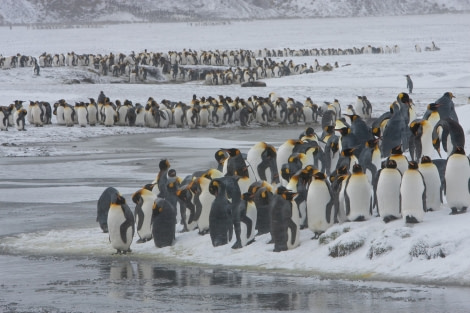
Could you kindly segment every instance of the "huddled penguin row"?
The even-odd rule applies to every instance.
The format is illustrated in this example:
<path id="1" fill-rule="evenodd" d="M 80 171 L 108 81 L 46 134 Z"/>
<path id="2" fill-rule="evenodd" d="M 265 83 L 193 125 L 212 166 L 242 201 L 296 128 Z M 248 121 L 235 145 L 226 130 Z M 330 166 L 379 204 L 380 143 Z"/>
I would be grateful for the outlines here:
<path id="1" fill-rule="evenodd" d="M 52 104 L 44 101 L 30 101 L 29 105 L 24 104 L 24 101 L 16 100 L 8 106 L 0 106 L 0 130 L 6 130 L 10 127 L 15 127 L 19 130 L 25 130 L 26 122 L 36 127 L 51 124 L 54 115 L 56 124 L 71 127 L 77 125 L 81 127 L 103 125 L 107 127 L 118 126 L 161 128 L 175 127 L 180 128 L 194 128 L 217 127 L 228 125 L 238 125 L 245 127 L 252 125 L 267 126 L 273 124 L 295 124 L 299 123 L 310 124 L 318 122 L 318 118 L 330 105 L 336 108 L 340 106 L 339 102 L 336 98 L 333 103 L 327 102 L 321 105 L 315 104 L 309 96 L 302 102 L 291 97 L 285 98 L 272 93 L 267 96 L 252 96 L 246 99 L 238 97 L 234 98 L 220 95 L 216 97 L 198 97 L 194 95 L 187 103 L 180 101 L 176 102 L 164 99 L 159 102 L 150 96 L 145 104 L 135 103 L 127 99 L 121 102 L 118 98 L 114 102 L 101 91 L 97 98 L 90 98 L 86 101 L 77 102 L 73 105 L 62 99 Z M 364 117 L 370 116 L 372 106 L 365 96 L 360 96 L 362 104 L 355 109 L 361 112 L 366 112 Z"/>
<path id="2" fill-rule="evenodd" d="M 153 239 L 157 248 L 175 244 L 175 224 L 180 223 L 184 232 L 197 230 L 200 235 L 210 234 L 211 243 L 215 247 L 233 242 L 232 249 L 241 248 L 256 240 L 254 236 L 269 233 L 276 252 L 292 249 L 299 245 L 299 234 L 302 229 L 308 229 L 316 239 L 335 223 L 362 222 L 378 216 L 386 223 L 402 218 L 406 223 L 422 223 L 427 212 L 438 210 L 444 205 L 450 209 L 450 214 L 465 213 L 470 203 L 470 161 L 464 151 L 465 139 L 461 127 L 446 128 L 444 121 L 454 120 L 445 114 L 453 110 L 444 110 L 434 128 L 420 128 L 419 135 L 430 141 L 421 144 L 434 146 L 437 154 L 441 142 L 445 137 L 447 157 L 432 159 L 428 154 L 403 152 L 401 140 L 395 147 L 387 141 L 398 139 L 385 136 L 374 136 L 373 128 L 367 128 L 367 132 L 357 132 L 365 125 L 357 123 L 362 117 L 346 113 L 333 122 L 328 114 L 322 118 L 323 132 L 320 136 L 310 126 L 296 138 L 288 139 L 277 148 L 263 141 L 253 145 L 245 154 L 234 148 L 217 150 L 214 155 L 217 167 L 197 171 L 183 179 L 177 176 L 167 160 L 160 160 L 157 179 L 132 194 L 132 200 L 136 205 L 134 214 L 140 243 Z M 113 199 L 105 202 L 99 198 L 97 220 L 104 232 L 109 232 L 113 247 L 120 252 L 128 250 L 132 241 L 127 235 L 134 226 L 134 217 L 129 216 L 118 192 L 111 187 L 104 191 L 102 197 Z M 408 123 L 410 142 L 416 141 L 414 130 L 416 123 L 426 124 L 433 112 L 427 112 L 422 118 Z M 443 99 L 436 100 L 437 107 L 450 106 L 451 93 L 446 93 Z M 118 218 L 105 215 L 115 205 L 121 205 L 121 214 Z M 397 125 L 382 119 L 383 129 Z M 384 147 L 393 146 L 387 156 L 381 152 Z M 119 223 L 119 231 L 111 232 L 110 227 Z M 406 102 L 406 94 L 400 93 L 397 98 Z M 122 248 L 123 237 L 127 238 L 127 250 Z M 394 105 L 390 108 L 401 110 L 399 106 Z M 427 132 L 433 132 L 434 136 L 428 136 Z"/>

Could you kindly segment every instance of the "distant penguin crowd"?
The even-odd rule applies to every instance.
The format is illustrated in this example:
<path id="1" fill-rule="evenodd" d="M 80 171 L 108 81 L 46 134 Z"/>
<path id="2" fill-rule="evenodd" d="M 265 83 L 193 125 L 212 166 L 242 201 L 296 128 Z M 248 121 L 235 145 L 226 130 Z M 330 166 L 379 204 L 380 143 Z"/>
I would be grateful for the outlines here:
<path id="1" fill-rule="evenodd" d="M 268 48 L 253 50 L 242 49 L 232 50 L 200 50 L 184 49 L 180 51 L 154 52 L 145 50 L 137 53 L 133 51 L 127 54 L 122 52 L 103 54 L 84 53 L 78 54 L 73 51 L 65 53 L 43 53 L 39 56 L 30 56 L 19 53 L 9 56 L 0 56 L 0 69 L 9 69 L 29 67 L 33 68 L 33 74 L 39 77 L 41 68 L 64 67 L 83 67 L 100 75 L 124 78 L 121 82 L 136 83 L 146 83 L 152 75 L 158 81 L 166 81 L 183 82 L 199 80 L 209 85 L 222 85 L 248 83 L 262 79 L 332 70 L 339 67 L 338 62 L 321 65 L 317 59 L 310 65 L 305 63 L 297 64 L 291 59 L 279 60 L 283 58 L 305 56 L 328 56 L 366 54 L 399 53 L 399 45 L 380 47 L 369 46 L 345 48 L 267 49 Z"/>
<path id="2" fill-rule="evenodd" d="M 225 148 L 214 151 L 213 159 L 214 167 L 197 170 L 185 177 L 179 177 L 167 159 L 160 160 L 155 180 L 138 189 L 131 197 L 135 207 L 134 214 L 119 191 L 109 186 L 98 199 L 97 220 L 103 232 L 108 232 L 112 246 L 119 253 L 129 252 L 135 230 L 139 238 L 138 243 L 154 240 L 156 248 L 177 244 L 176 225 L 180 224 L 182 231 L 208 235 L 214 247 L 232 243 L 232 249 L 242 248 L 255 240 L 257 235 L 270 234 L 273 251 L 278 252 L 296 248 L 300 244 L 299 235 L 301 231 L 311 232 L 313 239 L 318 239 L 334 224 L 349 222 L 362 222 L 379 217 L 385 224 L 400 219 L 409 225 L 424 222 L 427 213 L 446 208 L 453 215 L 465 213 L 470 203 L 470 161 L 465 151 L 465 134 L 455 111 L 452 92 L 448 92 L 428 106 L 423 116 L 417 118 L 412 101 L 407 93 L 398 94 L 389 111 L 374 119 L 363 117 L 369 109 L 362 96 L 358 98 L 358 106 L 353 112 L 351 107 L 342 112 L 340 105 L 329 104 L 321 116 L 321 130 L 308 127 L 295 138 L 289 138 L 277 147 L 262 141 L 250 147 L 246 153 L 235 148 Z"/>

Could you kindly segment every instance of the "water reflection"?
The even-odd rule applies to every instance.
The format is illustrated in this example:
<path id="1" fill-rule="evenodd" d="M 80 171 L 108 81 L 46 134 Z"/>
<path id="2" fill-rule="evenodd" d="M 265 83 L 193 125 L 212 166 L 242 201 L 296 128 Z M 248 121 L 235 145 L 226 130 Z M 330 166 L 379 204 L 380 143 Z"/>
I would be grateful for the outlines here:
<path id="1" fill-rule="evenodd" d="M 265 275 L 254 272 L 248 272 L 218 268 L 176 267 L 166 266 L 148 261 L 123 260 L 102 261 L 101 266 L 104 281 L 109 281 L 110 292 L 108 296 L 116 300 L 121 299 L 152 301 L 164 306 L 169 304 L 175 310 L 199 312 L 200 311 L 244 311 L 248 312 L 263 311 L 303 311 L 316 310 L 326 312 L 395 312 L 401 309 L 411 309 L 415 312 L 430 313 L 429 308 L 448 309 L 442 303 L 449 303 L 452 292 L 444 292 L 444 288 L 414 287 L 400 284 L 363 282 L 350 282 L 330 280 L 322 280 L 311 277 L 300 277 L 284 275 Z M 466 304 L 453 301 L 454 312 L 465 312 Z"/>

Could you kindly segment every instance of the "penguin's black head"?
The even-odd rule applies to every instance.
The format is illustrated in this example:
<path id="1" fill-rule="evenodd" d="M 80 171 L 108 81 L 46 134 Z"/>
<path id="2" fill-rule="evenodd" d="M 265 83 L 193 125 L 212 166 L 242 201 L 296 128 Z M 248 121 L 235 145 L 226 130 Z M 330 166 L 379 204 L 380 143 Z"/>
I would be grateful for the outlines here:
<path id="1" fill-rule="evenodd" d="M 169 177 L 174 178 L 176 177 L 176 170 L 174 169 L 169 169 L 168 174 Z"/>
<path id="2" fill-rule="evenodd" d="M 400 93 L 397 97 L 400 102 L 408 104 L 410 103 L 410 99 L 408 94 L 403 92 L 401 93 Z"/>
<path id="3" fill-rule="evenodd" d="M 437 111 L 439 106 L 441 105 L 437 103 L 430 103 L 429 105 L 428 103 L 427 109 L 431 111 Z"/>
<path id="4" fill-rule="evenodd" d="M 151 189 L 153 189 L 155 185 L 154 183 L 149 183 L 151 184 L 147 184 L 143 186 L 143 190 L 144 189 L 151 191 L 153 190 Z"/>
<path id="5" fill-rule="evenodd" d="M 357 163 L 356 162 L 353 166 L 352 172 L 355 174 L 362 173 L 363 173 L 363 170 L 361 165 Z"/>
<path id="6" fill-rule="evenodd" d="M 325 180 L 326 178 L 326 177 L 325 173 L 318 171 L 318 172 L 314 174 L 314 178 L 317 180 Z"/>
<path id="7" fill-rule="evenodd" d="M 223 149 L 219 149 L 215 154 L 215 158 L 218 164 L 222 164 L 225 160 L 227 157 L 224 150 Z"/>
<path id="8" fill-rule="evenodd" d="M 430 157 L 428 156 L 422 156 L 421 161 L 422 164 L 428 163 L 432 163 L 432 161 Z"/>
<path id="9" fill-rule="evenodd" d="M 211 194 L 217 196 L 220 186 L 220 182 L 217 180 L 212 180 L 209 185 L 208 189 Z"/>
<path id="10" fill-rule="evenodd" d="M 455 97 L 452 92 L 447 92 L 443 94 L 445 95 L 443 96 L 445 96 L 451 99 L 454 98 L 455 98 Z"/>
<path id="11" fill-rule="evenodd" d="M 281 169 L 281 176 L 284 180 L 289 181 L 291 176 L 289 166 L 288 168 L 287 164 L 284 164 Z"/>
<path id="12" fill-rule="evenodd" d="M 337 175 L 341 176 L 343 175 L 347 175 L 348 173 L 348 167 L 345 165 L 342 166 L 336 170 Z"/>
<path id="13" fill-rule="evenodd" d="M 393 148 L 392 147 L 391 154 L 403 154 L 402 148 L 401 145 L 399 145 L 397 146 Z"/>
<path id="14" fill-rule="evenodd" d="M 240 150 L 236 148 L 229 148 L 231 149 L 226 149 L 226 150 L 230 157 L 234 157 L 240 154 Z"/>
<path id="15" fill-rule="evenodd" d="M 120 194 L 117 194 L 114 203 L 120 205 L 125 204 L 126 202 L 125 198 Z"/>
<path id="16" fill-rule="evenodd" d="M 341 155 L 345 157 L 349 157 L 353 155 L 355 150 L 355 148 L 350 148 L 348 149 L 344 149 L 341 151 Z"/>
<path id="17" fill-rule="evenodd" d="M 385 164 L 385 167 L 388 168 L 396 169 L 397 168 L 397 164 L 395 160 L 391 159 L 388 159 Z"/>
<path id="18" fill-rule="evenodd" d="M 460 146 L 457 146 L 454 151 L 454 154 L 458 154 L 465 155 L 465 152 L 464 147 Z"/>
<path id="19" fill-rule="evenodd" d="M 408 169 L 418 169 L 418 167 L 419 167 L 417 162 L 415 161 L 409 161 L 408 164 Z"/>
<path id="20" fill-rule="evenodd" d="M 169 161 L 166 159 L 162 159 L 159 163 L 159 169 L 161 170 L 165 170 L 169 169 L 170 165 Z"/>
<path id="21" fill-rule="evenodd" d="M 306 136 L 313 136 L 315 133 L 314 129 L 312 127 L 308 127 L 305 131 Z"/>

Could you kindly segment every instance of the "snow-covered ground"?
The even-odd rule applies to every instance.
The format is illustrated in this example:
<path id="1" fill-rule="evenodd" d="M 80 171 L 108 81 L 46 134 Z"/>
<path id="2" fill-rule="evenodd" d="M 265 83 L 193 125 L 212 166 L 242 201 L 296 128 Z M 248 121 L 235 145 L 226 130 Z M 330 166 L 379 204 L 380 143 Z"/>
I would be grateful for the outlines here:
<path id="1" fill-rule="evenodd" d="M 210 27 L 192 27 L 187 24 L 157 24 L 117 25 L 94 29 L 35 30 L 17 27 L 0 29 L 3 49 L 0 53 L 5 56 L 18 53 L 38 56 L 41 52 L 112 53 L 148 50 L 157 51 L 181 50 L 185 48 L 206 49 L 316 48 L 345 48 L 366 46 L 399 46 L 401 52 L 394 54 L 334 56 L 318 56 L 320 64 L 339 62 L 340 67 L 331 71 L 266 80 L 267 88 L 241 88 L 237 85 L 211 87 L 198 83 L 174 84 L 63 84 L 64 73 L 57 74 L 58 69 L 42 69 L 40 78 L 33 76 L 32 69 L 13 69 L 0 71 L 0 105 L 7 105 L 17 99 L 55 102 L 63 98 L 72 103 L 94 97 L 102 90 L 111 98 L 144 103 L 150 95 L 157 100 L 167 99 L 189 103 L 192 95 L 244 97 L 255 95 L 266 96 L 272 91 L 283 97 L 292 97 L 302 102 L 309 96 L 318 104 L 338 98 L 343 108 L 356 101 L 357 95 L 365 95 L 372 101 L 374 118 L 386 111 L 398 94 L 406 90 L 405 74 L 410 74 L 415 85 L 412 97 L 420 117 L 429 103 L 433 102 L 450 90 L 454 95 L 459 117 L 466 134 L 470 131 L 470 107 L 466 105 L 470 94 L 470 32 L 470 15 L 435 15 L 398 17 L 255 21 Z M 209 236 L 199 236 L 194 232 L 177 234 L 175 246 L 158 250 L 152 243 L 132 245 L 133 256 L 158 257 L 185 262 L 286 270 L 348 278 L 394 280 L 470 286 L 470 236 L 468 232 L 470 213 L 451 217 L 445 203 L 441 210 L 427 213 L 422 223 L 411 226 L 399 220 L 385 225 L 379 217 L 360 223 L 346 223 L 334 226 L 326 234 L 329 239 L 323 244 L 311 239 L 312 233 L 307 229 L 301 231 L 301 244 L 295 250 L 274 254 L 267 235 L 259 236 L 253 244 L 238 250 L 232 250 L 230 245 L 213 248 Z M 0 156 L 4 157 L 72 154 L 70 150 L 61 147 L 37 149 L 37 143 L 74 141 L 90 137 L 152 132 L 163 138 L 166 130 L 124 127 L 64 128 L 53 124 L 40 128 L 27 125 L 27 132 L 9 131 L 0 133 Z M 1 247 L 14 253 L 105 255 L 113 253 L 106 234 L 99 233 L 97 224 L 94 228 L 46 231 L 2 238 Z M 362 243 L 361 247 L 347 256 L 334 258 L 328 255 L 337 246 L 353 242 Z M 430 46 L 433 41 L 440 47 L 439 51 L 415 53 L 414 45 Z M 83 200 L 78 196 L 66 200 L 76 202 L 94 200 L 85 189 Z M 294 62 L 313 64 L 315 57 L 295 57 Z M 168 140 L 173 147 L 188 147 L 186 140 Z M 62 203 L 64 197 L 57 193 L 51 202 Z M 212 137 L 200 144 L 218 146 L 220 142 L 212 143 Z M 0 201 L 12 201 L 9 195 L 0 193 Z M 287 139 L 279 132 L 277 143 Z M 251 141 L 241 145 L 245 153 Z M 181 131 L 181 138 L 186 137 L 187 131 Z M 190 149 L 198 149 L 195 143 Z M 466 149 L 470 151 L 467 139 Z"/>

